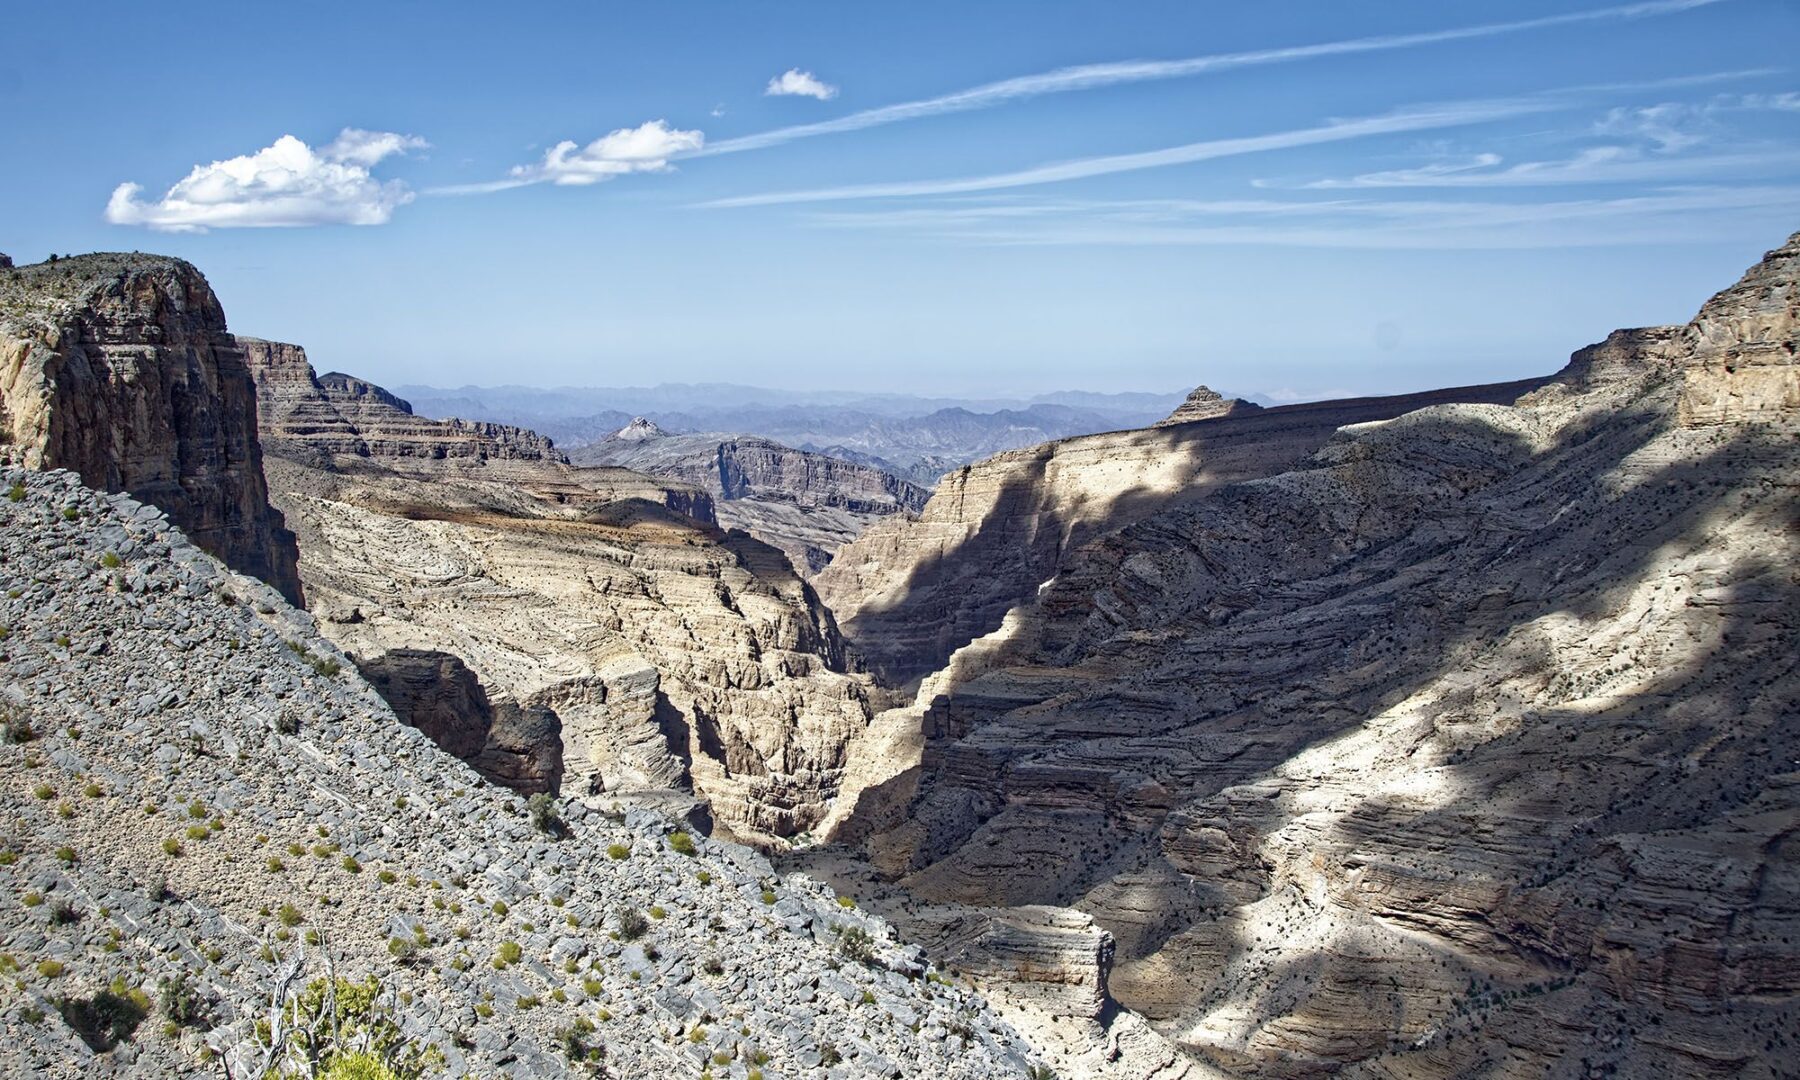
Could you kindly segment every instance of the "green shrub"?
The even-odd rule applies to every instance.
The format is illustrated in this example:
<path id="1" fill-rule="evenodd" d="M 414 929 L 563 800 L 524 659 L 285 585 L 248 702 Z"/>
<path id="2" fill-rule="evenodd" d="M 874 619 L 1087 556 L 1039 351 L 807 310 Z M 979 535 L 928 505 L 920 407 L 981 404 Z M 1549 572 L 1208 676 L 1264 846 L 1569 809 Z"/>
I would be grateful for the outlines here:
<path id="1" fill-rule="evenodd" d="M 352 874 L 360 874 L 362 868 L 359 862 L 351 856 L 345 855 L 342 859 L 340 865 L 346 871 Z"/>
<path id="2" fill-rule="evenodd" d="M 26 489 L 22 483 L 15 483 L 8 489 L 8 499 L 12 502 L 18 502 L 23 500 L 26 495 Z"/>
<path id="3" fill-rule="evenodd" d="M 621 939 L 627 941 L 634 941 L 649 931 L 649 921 L 634 907 L 622 906 L 614 912 L 618 923 L 618 932 Z"/>
<path id="4" fill-rule="evenodd" d="M 117 569 L 122 565 L 120 557 L 112 551 L 108 551 L 103 554 L 101 561 L 104 568 L 111 569 Z"/>
<path id="5" fill-rule="evenodd" d="M 631 848 L 627 845 L 620 843 L 613 843 L 608 846 L 607 853 L 610 858 L 616 861 L 622 861 L 630 857 L 631 852 Z"/>
<path id="6" fill-rule="evenodd" d="M 46 979 L 54 979 L 60 977 L 66 970 L 65 965 L 55 960 L 47 959 L 40 962 L 36 968 L 39 975 Z"/>
<path id="7" fill-rule="evenodd" d="M 44 783 L 39 783 L 32 788 L 33 794 L 38 800 L 47 801 L 55 797 L 56 793 L 55 789 L 48 784 Z"/>
<path id="8" fill-rule="evenodd" d="M 384 869 L 378 872 L 377 877 L 380 882 L 384 884 L 393 884 L 398 880 L 396 875 L 390 870 Z"/>
<path id="9" fill-rule="evenodd" d="M 73 866 L 77 861 L 77 855 L 73 848 L 67 846 L 63 846 L 56 849 L 55 856 L 60 861 L 66 866 Z"/>
<path id="10" fill-rule="evenodd" d="M 772 905 L 776 903 L 777 897 L 775 893 L 771 890 L 764 890 L 761 895 L 761 902 L 765 905 Z"/>
<path id="11" fill-rule="evenodd" d="M 162 849 L 165 854 L 172 857 L 181 855 L 183 851 L 183 846 L 177 838 L 173 837 L 166 837 L 162 843 Z"/>
<path id="12" fill-rule="evenodd" d="M 498 968 L 503 968 L 519 962 L 522 958 L 522 946 L 518 943 L 510 940 L 501 942 L 496 955 L 494 966 Z"/>
<path id="13" fill-rule="evenodd" d="M 129 1039 L 150 1011 L 150 999 L 142 989 L 130 986 L 121 978 L 115 978 L 109 986 L 86 998 L 63 997 L 56 1000 L 56 1007 L 70 1027 L 96 1052 L 104 1052 Z"/>
<path id="14" fill-rule="evenodd" d="M 691 857 L 697 856 L 698 850 L 692 838 L 687 832 L 677 831 L 669 836 L 669 845 L 672 850 L 680 854 Z"/>
<path id="15" fill-rule="evenodd" d="M 304 921 L 304 915 L 291 903 L 284 903 L 278 911 L 276 917 L 282 926 L 292 928 Z"/>

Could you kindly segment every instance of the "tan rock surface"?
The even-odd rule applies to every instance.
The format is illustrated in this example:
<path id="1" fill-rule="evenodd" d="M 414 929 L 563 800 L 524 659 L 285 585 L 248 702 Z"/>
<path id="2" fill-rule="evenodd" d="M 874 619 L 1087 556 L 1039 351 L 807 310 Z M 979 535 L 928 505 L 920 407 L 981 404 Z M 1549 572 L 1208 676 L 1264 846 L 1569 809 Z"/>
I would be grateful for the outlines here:
<path id="1" fill-rule="evenodd" d="M 197 544 L 239 570 L 270 582 L 291 600 L 299 600 L 295 542 L 268 504 L 257 431 L 254 386 L 218 300 L 197 268 L 179 259 L 133 254 L 96 254 L 19 267 L 0 275 L 0 439 L 17 446 L 31 468 L 75 470 L 90 487 L 129 494 L 164 510 Z"/>
<path id="2" fill-rule="evenodd" d="M 821 817 L 841 774 L 843 747 L 868 722 L 867 679 L 848 672 L 835 625 L 780 552 L 745 535 L 718 530 L 707 493 L 619 468 L 571 468 L 552 452 L 530 457 L 534 436 L 511 428 L 496 434 L 412 416 L 376 388 L 355 391 L 352 409 L 326 377 L 301 380 L 302 353 L 286 347 L 266 349 L 264 402 L 274 495 L 300 535 L 301 571 L 324 633 L 371 671 L 421 653 L 465 664 L 497 716 L 526 718 L 544 709 L 558 720 L 564 790 L 655 793 L 692 790 L 726 832 L 757 840 L 805 831 Z M 540 785 L 555 767 L 516 742 L 517 726 L 496 723 L 489 731 L 513 737 L 512 749 L 483 742 L 489 775 L 522 789 Z M 423 687 L 408 696 L 428 703 L 434 693 Z"/>
<path id="3" fill-rule="evenodd" d="M 1109 989 L 1202 1065 L 1248 1076 L 1778 1076 L 1793 1058 L 1800 1017 L 1799 759 L 1800 553 L 1800 370 L 1795 367 L 1800 235 L 1682 326 L 1616 333 L 1517 404 L 1444 404 L 1344 429 L 1298 469 L 1145 503 L 1122 528 L 1083 535 L 1052 512 L 1133 505 L 1054 470 L 1069 443 L 977 467 L 943 488 L 917 526 L 863 538 L 820 579 L 854 638 L 894 671 L 947 646 L 959 651 L 924 680 L 915 706 L 879 716 L 850 755 L 846 791 L 828 827 L 899 881 L 895 910 L 1061 904 L 1089 913 L 1118 943 Z M 933 617 L 960 627 L 949 639 L 917 635 L 905 584 L 969 583 L 984 533 L 1027 539 L 1051 525 L 1019 599 L 973 594 L 979 617 L 940 596 Z M 1114 439 L 1119 446 L 1278 421 L 1284 409 Z M 1085 1057 L 1084 1075 L 1142 1075 Z M 910 567 L 891 562 L 915 545 L 925 554 Z"/>

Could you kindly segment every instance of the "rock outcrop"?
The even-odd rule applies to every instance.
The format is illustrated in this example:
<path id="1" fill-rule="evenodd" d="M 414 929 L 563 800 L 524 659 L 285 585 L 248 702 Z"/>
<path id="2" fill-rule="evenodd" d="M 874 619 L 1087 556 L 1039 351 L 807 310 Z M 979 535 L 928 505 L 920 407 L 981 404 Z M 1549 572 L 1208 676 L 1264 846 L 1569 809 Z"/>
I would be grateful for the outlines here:
<path id="1" fill-rule="evenodd" d="M 127 492 L 166 511 L 199 544 L 235 568 L 267 581 L 296 603 L 300 599 L 294 540 L 268 502 L 256 422 L 255 392 L 240 346 L 228 331 L 221 306 L 204 277 L 186 261 L 155 256 L 98 253 L 16 268 L 0 277 L 0 437 L 17 448 L 32 468 L 70 468 L 96 489 Z"/>
<path id="2" fill-rule="evenodd" d="M 1162 427 L 1241 414 L 1260 410 L 1261 406 L 1243 399 L 1227 399 L 1217 392 L 1201 384 L 1191 392 L 1184 402 L 1154 426 Z"/>
<path id="3" fill-rule="evenodd" d="M 443 425 L 402 411 L 375 388 L 355 391 L 358 409 L 346 408 L 326 378 L 301 378 L 304 355 L 290 346 L 254 352 L 271 439 L 267 449 L 274 496 L 300 536 L 302 576 L 325 633 L 371 672 L 394 666 L 415 674 L 389 683 L 397 711 L 436 737 L 456 728 L 459 738 L 443 742 L 497 781 L 523 789 L 553 784 L 559 755 L 562 790 L 662 800 L 672 792 L 702 800 L 719 832 L 762 842 L 806 831 L 822 818 L 842 772 L 844 747 L 868 721 L 870 682 L 850 671 L 834 623 L 782 553 L 744 534 L 717 529 L 711 496 L 684 484 L 611 467 L 571 467 L 555 457 L 506 456 L 488 434 L 467 440 L 478 452 L 443 454 Z M 509 445 L 530 446 L 527 436 L 507 435 Z M 432 687 L 434 673 L 451 685 Z"/>
<path id="4" fill-rule="evenodd" d="M 693 485 L 712 494 L 721 523 L 745 531 L 786 551 L 798 569 L 809 574 L 827 565 L 835 553 L 876 519 L 920 511 L 931 492 L 876 467 L 793 448 L 757 436 L 708 434 L 672 435 L 640 417 L 612 436 L 574 451 L 573 458 L 578 463 L 616 466 Z"/>
<path id="5" fill-rule="evenodd" d="M 1344 429 L 1285 472 L 1199 487 L 1044 554 L 1031 592 L 982 620 L 941 599 L 941 617 L 984 635 L 965 644 L 925 637 L 881 655 L 904 671 L 946 646 L 954 653 L 925 678 L 913 706 L 879 716 L 849 758 L 845 794 L 828 828 L 896 882 L 895 917 L 927 921 L 928 911 L 1056 904 L 1084 911 L 1117 942 L 1108 989 L 1201 1067 L 1247 1076 L 1782 1076 L 1800 1028 L 1799 757 L 1800 613 L 1800 367 L 1800 235 L 1679 326 L 1618 333 L 1514 404 L 1444 403 Z M 1032 456 L 991 474 L 986 489 L 1009 493 L 1015 514 L 979 517 L 1000 528 L 1039 507 L 1074 504 L 1084 472 L 1053 476 Z M 947 484 L 919 522 L 920 544 L 954 567 L 970 539 L 938 537 L 958 499 L 991 508 Z M 1273 409 L 1156 432 L 1226 432 L 1308 415 Z M 1204 469 L 1228 443 L 1197 440 Z"/>
<path id="6" fill-rule="evenodd" d="M 441 1075 L 549 1080 L 573 1075 L 686 1076 L 764 1071 L 770 1077 L 939 1076 L 952 1080 L 1002 1080 L 1026 1074 L 1036 1055 L 973 991 L 927 972 L 919 950 L 896 939 L 885 923 L 743 848 L 674 832 L 667 819 L 597 800 L 564 800 L 540 830 L 519 795 L 493 787 L 397 718 L 304 613 L 195 548 L 155 508 L 81 487 L 73 473 L 28 471 L 1 463 L 0 550 L 0 790 L 0 935 L 7 978 L 0 981 L 0 1072 L 48 1079 L 256 1075 L 272 999 L 334 976 L 359 988 L 337 999 L 351 1017 L 365 977 L 385 985 L 373 1006 L 396 1037 L 441 1055 Z"/>
<path id="7" fill-rule="evenodd" d="M 493 704 L 476 676 L 454 655 L 400 647 L 359 662 L 358 669 L 404 722 L 424 732 L 437 746 L 474 766 L 481 774 L 522 794 L 559 791 L 563 774 L 561 724 L 554 712 L 541 706 L 521 706 L 509 701 Z"/>

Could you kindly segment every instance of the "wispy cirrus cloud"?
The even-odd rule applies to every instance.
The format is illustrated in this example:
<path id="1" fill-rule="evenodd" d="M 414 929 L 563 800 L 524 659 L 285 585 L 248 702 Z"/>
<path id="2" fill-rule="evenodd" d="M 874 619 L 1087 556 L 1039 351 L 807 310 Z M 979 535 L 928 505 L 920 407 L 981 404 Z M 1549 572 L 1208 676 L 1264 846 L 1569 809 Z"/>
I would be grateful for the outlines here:
<path id="1" fill-rule="evenodd" d="M 1452 249 L 1547 248 L 1715 239 L 1720 223 L 1753 219 L 1780 223 L 1800 211 L 1800 185 L 1681 187 L 1624 197 L 1537 202 L 1348 198 L 1321 200 L 1251 199 L 1054 200 L 1007 197 L 868 211 L 817 211 L 808 216 L 814 223 L 832 227 L 898 230 L 947 240 L 988 245 L 1226 246 L 1247 245 L 1383 249 Z"/>
<path id="2" fill-rule="evenodd" d="M 1718 121 L 1727 114 L 1760 111 L 1800 111 L 1800 93 L 1726 94 L 1695 103 L 1672 102 L 1610 108 L 1590 126 L 1589 134 L 1614 140 L 1604 145 L 1586 147 L 1561 157 L 1510 162 L 1492 151 L 1428 161 L 1416 166 L 1299 182 L 1258 179 L 1255 187 L 1328 190 L 1526 186 L 1679 181 L 1701 179 L 1726 173 L 1753 177 L 1800 166 L 1800 151 L 1789 144 L 1733 137 Z"/>
<path id="3" fill-rule="evenodd" d="M 375 225 L 387 223 L 397 208 L 411 201 L 415 195 L 402 180 L 378 181 L 370 171 L 386 158 L 430 146 L 418 136 L 346 128 L 330 143 L 316 150 L 290 134 L 253 153 L 196 166 L 159 199 L 144 200 L 140 184 L 123 182 L 114 189 L 104 212 L 108 222 L 174 232 L 201 232 L 212 228 L 297 227 L 328 224 Z"/>
<path id="4" fill-rule="evenodd" d="M 699 205 L 720 208 L 884 198 L 964 194 L 1047 184 L 1124 172 L 1394 133 L 1451 128 L 1547 111 L 1560 107 L 1543 98 L 1477 100 L 1418 106 L 1369 117 L 1333 120 L 1315 126 L 1253 136 L 1209 140 L 1149 151 L 1084 158 L 989 175 L 947 179 L 865 184 L 728 197 Z"/>
<path id="5" fill-rule="evenodd" d="M 782 74 L 770 79 L 764 91 L 765 96 L 802 96 L 824 101 L 830 100 L 838 95 L 838 88 L 819 79 L 812 72 L 791 68 Z"/>
<path id="6" fill-rule="evenodd" d="M 998 81 L 934 97 L 865 110 L 830 120 L 791 126 L 715 142 L 700 153 L 714 155 L 762 149 L 801 139 L 853 131 L 949 113 L 987 108 L 1035 97 L 1146 81 L 1176 79 L 1246 67 L 1296 62 L 1325 57 L 1396 50 L 1586 23 L 1633 20 L 1678 13 L 1719 3 L 1726 0 L 1650 0 L 1643 2 L 1506 22 L 1490 23 L 1409 34 L 1374 36 L 1299 46 L 1207 55 L 1167 61 L 1122 61 L 1073 66 Z"/>
<path id="7" fill-rule="evenodd" d="M 584 145 L 566 139 L 551 147 L 537 164 L 513 166 L 506 178 L 487 182 L 431 188 L 426 194 L 441 195 L 480 194 L 545 183 L 563 186 L 587 186 L 629 174 L 671 171 L 673 158 L 699 150 L 705 143 L 702 131 L 675 129 L 659 118 L 634 128 L 619 128 Z"/>

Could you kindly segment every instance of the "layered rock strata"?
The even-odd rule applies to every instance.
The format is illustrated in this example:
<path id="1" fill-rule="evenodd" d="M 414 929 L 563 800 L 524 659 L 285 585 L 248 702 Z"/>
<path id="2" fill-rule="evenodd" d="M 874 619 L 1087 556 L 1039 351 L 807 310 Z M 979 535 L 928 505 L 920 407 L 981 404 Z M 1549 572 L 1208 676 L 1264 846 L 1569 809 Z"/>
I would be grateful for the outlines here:
<path id="1" fill-rule="evenodd" d="M 1330 440 L 1340 427 L 1395 417 L 1427 406 L 1450 402 L 1505 403 L 1542 384 L 1542 379 L 1397 396 L 1321 402 L 1230 415 L 1178 425 L 1081 437 L 1005 453 L 946 474 L 919 519 L 877 523 L 818 575 L 815 586 L 873 670 L 900 685 L 942 668 L 956 650 L 999 628 L 1008 610 L 1031 599 L 1058 572 L 1064 555 L 1101 536 L 1174 506 L 1206 498 L 1221 486 L 1293 469 Z"/>
<path id="2" fill-rule="evenodd" d="M 1515 404 L 1442 404 L 1343 429 L 1297 468 L 1175 500 L 1061 554 L 1053 578 L 925 680 L 914 707 L 881 716 L 850 757 L 851 784 L 830 827 L 898 883 L 909 906 L 1062 904 L 1089 914 L 1117 943 L 1108 989 L 1202 1067 L 1247 1076 L 1782 1076 L 1800 1027 L 1799 731 L 1791 722 L 1799 692 L 1800 367 L 1800 235 L 1679 326 L 1617 333 Z M 1074 498 L 1025 460 L 1014 505 L 1040 506 Z M 1280 419 L 1275 410 L 1166 430 L 1200 432 Z"/>
<path id="3" fill-rule="evenodd" d="M 70 468 L 96 489 L 127 492 L 166 511 L 197 543 L 238 569 L 274 584 L 290 601 L 300 599 L 294 540 L 267 501 L 256 418 L 254 385 L 216 297 L 198 269 L 178 259 L 132 254 L 95 254 L 14 268 L 0 275 L 0 434 L 33 468 Z"/>
<path id="4" fill-rule="evenodd" d="M 555 458 L 508 456 L 491 448 L 468 454 L 440 454 L 444 434 L 427 426 L 419 447 L 406 442 L 417 425 L 446 424 L 412 417 L 370 390 L 357 393 L 358 410 L 344 409 L 325 379 L 301 378 L 305 355 L 290 347 L 270 347 L 259 365 L 274 492 L 301 538 L 301 571 L 325 632 L 368 670 L 421 668 L 395 706 L 433 732 L 447 732 L 446 702 L 469 731 L 480 730 L 488 701 L 496 718 L 486 732 L 512 750 L 483 745 L 474 760 L 494 779 L 522 788 L 546 785 L 557 772 L 550 750 L 559 751 L 562 790 L 659 795 L 686 791 L 703 800 L 720 832 L 761 841 L 806 831 L 822 817 L 841 773 L 845 745 L 867 722 L 869 681 L 850 672 L 834 623 L 780 552 L 744 534 L 717 529 L 708 493 L 618 468 L 572 467 Z M 434 689 L 428 680 L 451 666 L 420 654 L 460 662 L 449 687 Z M 522 730 L 549 742 L 521 743 Z"/>
<path id="5" fill-rule="evenodd" d="M 1261 406 L 1242 399 L 1227 399 L 1208 387 L 1201 385 L 1191 392 L 1181 405 L 1154 426 L 1162 427 L 1241 414 L 1260 410 Z"/>
<path id="6" fill-rule="evenodd" d="M 919 512 L 931 492 L 873 466 L 788 447 L 771 440 L 743 435 L 672 435 L 640 418 L 609 438 L 578 449 L 572 457 L 579 463 L 618 466 L 692 485 L 712 494 L 722 524 L 740 528 L 786 551 L 798 569 L 810 574 L 828 564 L 836 551 L 881 517 Z"/>

